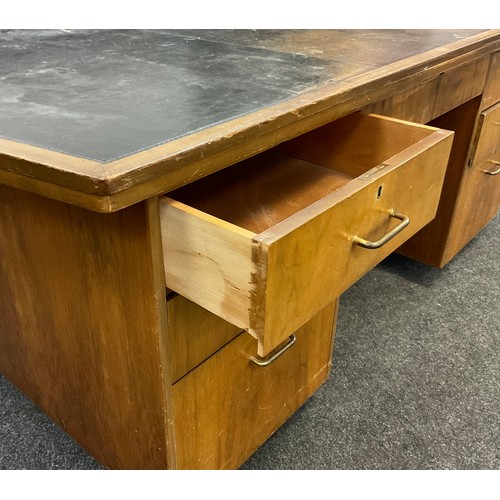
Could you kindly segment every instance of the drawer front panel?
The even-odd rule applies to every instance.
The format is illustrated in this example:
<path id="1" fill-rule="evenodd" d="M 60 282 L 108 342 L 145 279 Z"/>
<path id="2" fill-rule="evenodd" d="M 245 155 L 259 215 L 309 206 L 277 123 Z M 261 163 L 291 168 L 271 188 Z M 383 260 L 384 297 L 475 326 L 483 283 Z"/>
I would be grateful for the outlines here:
<path id="1" fill-rule="evenodd" d="M 485 162 L 498 162 L 500 153 L 500 102 L 481 113 L 478 125 L 478 136 L 477 147 L 474 156 L 474 162 L 478 167 Z M 492 166 L 489 170 L 495 170 Z"/>
<path id="2" fill-rule="evenodd" d="M 399 93 L 395 93 L 383 101 L 368 106 L 362 111 L 366 112 L 375 113 L 420 123 L 427 123 L 481 94 L 487 73 L 489 62 L 489 57 L 484 57 L 440 74 L 436 78 Z"/>
<path id="3" fill-rule="evenodd" d="M 181 296 L 177 295 L 169 298 L 167 304 L 168 338 L 168 353 L 172 380 L 175 382 L 239 334 L 242 330 Z"/>
<path id="4" fill-rule="evenodd" d="M 497 52 L 491 55 L 491 56 L 488 74 L 485 85 L 482 98 L 481 109 L 485 109 L 489 108 L 499 101 L 500 101 L 500 52 Z"/>
<path id="5" fill-rule="evenodd" d="M 181 469 L 234 469 L 240 465 L 313 393 L 326 378 L 330 368 L 335 316 L 337 301 L 323 310 L 298 332 L 296 343 L 266 368 L 257 365 L 248 359 L 256 354 L 256 342 L 249 334 L 243 333 L 179 381 L 173 387 L 173 395 L 177 456 L 177 467 Z"/>
<path id="6" fill-rule="evenodd" d="M 264 353 L 284 340 L 291 329 L 297 329 L 317 311 L 342 293 L 363 275 L 429 222 L 435 216 L 450 148 L 451 141 L 437 142 L 424 152 L 395 159 L 396 165 L 385 174 L 375 171 L 367 174 L 352 182 L 353 190 L 358 182 L 362 187 L 340 201 L 315 215 L 308 221 L 288 231 L 287 226 L 295 223 L 290 220 L 285 222 L 282 227 L 274 227 L 274 234 L 259 235 L 265 255 L 261 259 L 266 265 L 262 272 L 266 277 L 266 289 L 255 295 L 255 301 L 265 296 L 265 301 L 253 307 L 262 314 L 254 325 L 255 332 L 263 332 L 261 339 Z M 355 244 L 353 240 L 355 236 L 370 240 L 378 240 L 398 223 L 388 213 L 393 209 L 409 217 L 410 224 L 385 245 L 377 249 L 367 249 Z M 331 201 L 325 198 L 325 205 Z"/>
<path id="7" fill-rule="evenodd" d="M 480 114 L 479 118 L 475 152 L 470 161 L 470 166 L 465 167 L 464 176 L 458 198 L 453 222 L 460 229 L 455 232 L 453 251 L 457 252 L 481 230 L 497 213 L 500 205 L 500 102 Z"/>

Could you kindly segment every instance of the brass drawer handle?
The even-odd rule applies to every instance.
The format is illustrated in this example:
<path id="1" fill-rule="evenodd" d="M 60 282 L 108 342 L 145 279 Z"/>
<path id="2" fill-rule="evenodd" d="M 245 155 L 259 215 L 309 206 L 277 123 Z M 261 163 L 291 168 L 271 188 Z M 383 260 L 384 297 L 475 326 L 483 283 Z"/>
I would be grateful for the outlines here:
<path id="1" fill-rule="evenodd" d="M 491 160 L 486 160 L 489 162 L 494 164 L 495 165 L 499 166 L 496 170 L 491 171 L 487 170 L 482 170 L 480 171 L 488 175 L 496 175 L 500 173 L 500 167 L 500 162 L 499 161 Z"/>
<path id="2" fill-rule="evenodd" d="M 354 243 L 364 248 L 373 249 L 377 249 L 383 246 L 398 234 L 405 228 L 409 225 L 410 221 L 409 217 L 400 213 L 393 209 L 391 209 L 389 213 L 390 217 L 400 220 L 401 222 L 384 236 L 378 240 L 373 242 L 354 235 L 353 239 Z"/>
<path id="3" fill-rule="evenodd" d="M 259 357 L 253 357 L 255 356 L 250 357 L 250 360 L 259 366 L 265 367 L 272 363 L 289 349 L 291 348 L 296 341 L 296 335 L 291 335 L 277 350 L 273 351 L 268 356 L 263 358 Z"/>

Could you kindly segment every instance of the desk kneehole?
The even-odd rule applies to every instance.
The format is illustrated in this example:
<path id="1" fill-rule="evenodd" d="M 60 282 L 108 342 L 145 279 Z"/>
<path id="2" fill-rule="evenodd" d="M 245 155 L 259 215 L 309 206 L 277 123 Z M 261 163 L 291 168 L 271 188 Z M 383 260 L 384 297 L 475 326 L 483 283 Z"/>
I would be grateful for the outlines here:
<path id="1" fill-rule="evenodd" d="M 374 115 L 366 115 L 355 113 L 163 196 L 160 201 L 162 237 L 167 287 L 257 337 L 259 356 L 267 355 L 352 284 L 431 220 L 435 216 L 452 141 L 453 132 Z M 360 241 L 372 243 L 365 249 Z"/>

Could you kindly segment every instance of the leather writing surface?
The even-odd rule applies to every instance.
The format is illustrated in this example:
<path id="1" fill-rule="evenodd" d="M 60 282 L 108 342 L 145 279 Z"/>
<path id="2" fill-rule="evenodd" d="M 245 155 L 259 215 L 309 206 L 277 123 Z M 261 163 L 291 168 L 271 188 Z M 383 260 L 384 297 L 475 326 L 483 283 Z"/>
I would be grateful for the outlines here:
<path id="1" fill-rule="evenodd" d="M 114 31 L 71 31 L 0 32 L 0 133 L 1 137 L 103 162 L 113 160 L 281 101 L 327 81 L 332 74 L 332 63 L 309 56 L 216 42 L 195 37 L 150 30 Z"/>
<path id="2" fill-rule="evenodd" d="M 1 30 L 0 35 L 0 137 L 102 162 L 112 161 L 215 125 L 254 112 L 326 84 L 345 80 L 363 72 L 471 35 L 478 30 L 164 30 Z"/>

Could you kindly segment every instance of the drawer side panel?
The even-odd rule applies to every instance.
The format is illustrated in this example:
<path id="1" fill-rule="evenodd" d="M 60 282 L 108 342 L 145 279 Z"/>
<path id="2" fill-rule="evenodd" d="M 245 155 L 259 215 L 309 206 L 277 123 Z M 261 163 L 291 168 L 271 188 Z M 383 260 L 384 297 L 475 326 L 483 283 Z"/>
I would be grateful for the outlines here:
<path id="1" fill-rule="evenodd" d="M 251 238 L 252 233 L 223 222 L 198 211 L 194 218 L 191 212 L 195 210 L 163 196 L 160 200 L 160 211 L 163 251 L 165 266 L 166 286 L 244 330 L 249 327 L 249 302 L 253 287 L 252 280 Z"/>

